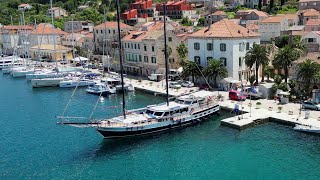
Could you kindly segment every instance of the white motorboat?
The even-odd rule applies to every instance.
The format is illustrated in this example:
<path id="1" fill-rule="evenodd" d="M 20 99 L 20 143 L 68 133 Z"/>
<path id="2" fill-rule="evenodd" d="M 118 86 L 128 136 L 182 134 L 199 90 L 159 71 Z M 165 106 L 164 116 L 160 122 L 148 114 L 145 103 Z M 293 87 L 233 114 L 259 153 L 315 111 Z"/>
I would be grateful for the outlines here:
<path id="1" fill-rule="evenodd" d="M 293 129 L 297 131 L 303 132 L 316 133 L 320 133 L 320 127 L 309 125 L 297 124 Z"/>
<path id="2" fill-rule="evenodd" d="M 12 67 L 17 66 L 21 66 L 22 64 L 22 58 L 15 56 L 7 56 L 9 57 L 4 57 L 0 59 L 0 69 L 3 69 Z"/>
<path id="3" fill-rule="evenodd" d="M 100 95 L 101 93 L 101 95 L 112 94 L 116 93 L 116 89 L 114 87 L 112 88 L 109 86 L 103 83 L 97 83 L 93 85 L 88 87 L 86 90 L 87 93 Z"/>
<path id="4" fill-rule="evenodd" d="M 101 81 L 111 87 L 115 87 L 118 92 L 120 92 L 122 89 L 122 84 L 120 79 L 115 77 L 109 77 L 107 78 L 101 80 Z M 124 90 L 127 91 L 134 91 L 135 89 L 133 85 L 129 83 L 124 83 Z"/>
<path id="5" fill-rule="evenodd" d="M 95 81 L 93 80 L 82 78 L 71 78 L 73 79 L 65 80 L 61 81 L 59 84 L 60 87 L 62 88 L 66 88 L 77 87 L 75 86 L 81 87 L 93 85 L 95 84 Z"/>
<path id="6" fill-rule="evenodd" d="M 59 83 L 65 79 L 62 77 L 60 78 L 50 78 L 36 79 L 32 79 L 31 82 L 33 88 L 46 87 L 52 87 L 59 86 Z"/>

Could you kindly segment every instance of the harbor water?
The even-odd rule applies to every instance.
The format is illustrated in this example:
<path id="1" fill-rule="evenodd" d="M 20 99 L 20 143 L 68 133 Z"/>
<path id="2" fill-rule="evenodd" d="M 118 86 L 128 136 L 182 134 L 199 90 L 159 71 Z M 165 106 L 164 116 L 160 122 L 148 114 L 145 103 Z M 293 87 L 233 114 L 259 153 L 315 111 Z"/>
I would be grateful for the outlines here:
<path id="1" fill-rule="evenodd" d="M 320 137 L 292 131 L 291 127 L 270 123 L 251 128 L 240 132 L 236 130 L 220 126 L 220 120 L 231 116 L 227 111 L 219 116 L 214 116 L 200 125 L 165 133 L 143 137 L 118 140 L 105 140 L 93 129 L 82 129 L 57 125 L 58 119 L 54 116 L 61 115 L 69 99 L 73 89 L 48 88 L 32 89 L 30 83 L 23 79 L 14 79 L 6 75 L 2 75 L 0 70 L 0 179 L 81 179 L 237 179 L 319 179 L 320 171 Z M 97 96 L 84 93 L 84 89 L 78 89 L 65 115 L 86 117 L 90 116 L 94 105 L 97 101 Z M 111 117 L 121 114 L 121 95 L 112 95 L 98 101 L 98 105 L 93 115 L 94 118 Z M 138 92 L 126 94 L 127 109 L 139 108 L 151 104 L 163 102 L 163 97 Z"/>

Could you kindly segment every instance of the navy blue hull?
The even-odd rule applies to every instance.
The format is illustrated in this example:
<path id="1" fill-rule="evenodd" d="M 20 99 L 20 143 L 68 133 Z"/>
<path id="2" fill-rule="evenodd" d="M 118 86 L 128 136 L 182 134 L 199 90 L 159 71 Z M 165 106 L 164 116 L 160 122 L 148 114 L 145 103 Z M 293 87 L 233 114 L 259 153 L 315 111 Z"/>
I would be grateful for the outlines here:
<path id="1" fill-rule="evenodd" d="M 208 115 L 190 121 L 178 123 L 177 124 L 160 127 L 151 129 L 145 129 L 141 128 L 141 130 L 133 130 L 128 129 L 128 131 L 109 131 L 97 130 L 104 138 L 109 139 L 118 138 L 122 138 L 138 136 L 151 134 L 158 133 L 162 132 L 176 129 L 183 128 L 194 125 L 198 124 L 205 120 L 210 116 L 214 114 L 218 113 L 218 111 L 214 112 L 210 113 L 212 114 L 206 114 Z M 216 108 L 216 106 L 212 108 L 210 109 Z"/>

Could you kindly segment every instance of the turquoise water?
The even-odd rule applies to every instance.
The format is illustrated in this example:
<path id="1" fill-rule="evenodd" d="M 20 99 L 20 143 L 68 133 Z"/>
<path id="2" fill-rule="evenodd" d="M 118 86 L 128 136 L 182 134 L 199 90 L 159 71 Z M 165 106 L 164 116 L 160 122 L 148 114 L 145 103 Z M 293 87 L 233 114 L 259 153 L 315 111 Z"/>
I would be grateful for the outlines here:
<path id="1" fill-rule="evenodd" d="M 32 89 L 29 83 L 24 79 L 14 79 L 0 73 L 0 179 L 31 179 L 35 178 L 46 179 L 146 179 L 297 179 L 319 179 L 320 171 L 320 137 L 296 132 L 289 127 L 270 123 L 266 124 L 240 132 L 229 128 L 220 127 L 219 120 L 229 115 L 214 116 L 209 121 L 197 126 L 158 135 L 124 140 L 104 140 L 94 129 L 81 129 L 56 125 L 57 120 L 55 116 L 61 114 L 73 90 L 53 88 Z M 83 89 L 77 92 L 67 115 L 88 116 L 98 97 L 86 94 Z M 121 113 L 120 108 L 112 107 L 121 104 L 121 96 L 116 95 L 106 98 L 104 102 L 100 102 L 94 117 L 113 116 Z M 127 95 L 129 109 L 143 106 L 164 101 L 161 97 L 136 92 Z"/>

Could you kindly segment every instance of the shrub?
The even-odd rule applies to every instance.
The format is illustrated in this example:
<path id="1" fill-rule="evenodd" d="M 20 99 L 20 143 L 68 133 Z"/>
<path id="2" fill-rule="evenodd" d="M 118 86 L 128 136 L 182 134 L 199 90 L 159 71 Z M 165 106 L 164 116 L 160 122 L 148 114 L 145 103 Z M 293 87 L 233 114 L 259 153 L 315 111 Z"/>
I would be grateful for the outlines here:
<path id="1" fill-rule="evenodd" d="M 282 81 L 282 77 L 280 75 L 276 75 L 275 74 L 274 79 L 275 84 L 279 85 Z"/>

